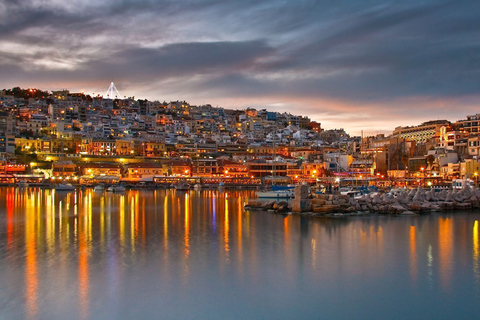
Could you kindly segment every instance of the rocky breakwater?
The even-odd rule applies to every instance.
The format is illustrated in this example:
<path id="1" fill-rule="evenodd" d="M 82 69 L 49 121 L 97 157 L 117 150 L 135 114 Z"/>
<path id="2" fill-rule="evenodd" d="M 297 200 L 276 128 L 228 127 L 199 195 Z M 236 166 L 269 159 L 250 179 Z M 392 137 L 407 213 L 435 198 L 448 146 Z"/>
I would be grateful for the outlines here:
<path id="1" fill-rule="evenodd" d="M 315 198 L 311 200 L 311 211 L 318 214 L 346 213 L 350 213 L 358 211 L 362 211 L 355 208 L 357 204 L 354 199 L 350 198 L 348 195 L 332 194 L 320 194 Z"/>
<path id="2" fill-rule="evenodd" d="M 480 189 L 474 189 L 466 188 L 462 190 L 443 190 L 437 192 L 433 190 L 426 190 L 420 187 L 410 190 L 404 189 L 399 189 L 386 193 L 381 194 L 377 193 L 363 195 L 360 197 L 353 198 L 343 195 L 318 195 L 317 199 L 312 199 L 312 212 L 319 214 L 346 213 L 369 213 L 392 214 L 407 214 L 426 213 L 434 211 L 477 208 L 480 208 Z"/>
<path id="3" fill-rule="evenodd" d="M 254 199 L 250 199 L 246 205 L 243 207 L 247 210 L 273 211 L 275 212 L 284 213 L 289 211 L 290 209 L 290 205 L 289 207 L 288 201 L 280 200 L 266 200 Z"/>

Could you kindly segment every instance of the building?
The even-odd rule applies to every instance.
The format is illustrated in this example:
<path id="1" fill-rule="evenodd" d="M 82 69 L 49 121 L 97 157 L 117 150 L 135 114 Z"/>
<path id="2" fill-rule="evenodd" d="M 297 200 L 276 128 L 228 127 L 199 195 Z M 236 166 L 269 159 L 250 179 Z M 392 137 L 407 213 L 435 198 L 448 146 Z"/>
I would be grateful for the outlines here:
<path id="1" fill-rule="evenodd" d="M 401 139 L 412 140 L 418 142 L 425 142 L 430 139 L 434 137 L 438 137 L 440 134 L 440 129 L 443 127 L 452 125 L 449 121 L 445 120 L 437 120 L 433 121 L 425 122 L 417 126 L 405 127 L 396 127 L 392 135 Z"/>

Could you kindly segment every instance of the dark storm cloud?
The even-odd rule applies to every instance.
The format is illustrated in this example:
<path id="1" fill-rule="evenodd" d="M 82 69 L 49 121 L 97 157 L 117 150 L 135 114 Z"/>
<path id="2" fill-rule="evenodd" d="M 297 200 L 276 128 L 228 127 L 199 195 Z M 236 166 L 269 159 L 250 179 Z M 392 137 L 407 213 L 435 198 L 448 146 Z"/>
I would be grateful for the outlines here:
<path id="1" fill-rule="evenodd" d="M 61 70 L 43 70 L 32 74 L 36 79 L 50 81 L 58 79 L 102 79 L 107 74 L 117 79 L 125 79 L 129 82 L 136 81 L 140 83 L 148 82 L 152 79 L 160 79 L 168 77 L 187 77 L 199 74 L 221 73 L 227 68 L 232 72 L 247 69 L 254 65 L 256 60 L 271 54 L 272 50 L 264 41 L 249 41 L 245 42 L 183 43 L 168 45 L 158 48 L 131 48 L 118 51 L 114 55 L 101 59 L 84 63 L 76 70 L 67 71 Z M 15 62 L 21 63 L 23 59 L 11 54 L 0 54 L 0 62 L 10 66 L 9 74 Z M 17 72 L 26 75 L 28 71 L 17 68 Z M 1 69 L 0 76 L 7 76 Z"/>
<path id="2" fill-rule="evenodd" d="M 239 71 L 245 68 L 249 68 L 258 59 L 269 54 L 273 51 L 264 41 L 249 41 L 247 42 L 221 42 L 199 43 L 179 43 L 157 48 L 131 48 L 119 52 L 105 60 L 101 60 L 85 65 L 86 69 L 93 69 L 99 76 L 106 73 L 117 72 L 120 77 L 148 78 L 157 77 L 183 77 L 191 75 L 210 73 L 222 73 L 227 69 L 232 72 Z"/>
<path id="3" fill-rule="evenodd" d="M 331 24 L 330 28 L 317 36 L 308 37 L 292 49 L 288 44 L 278 48 L 277 52 L 284 50 L 285 54 L 272 62 L 258 66 L 263 73 L 283 73 L 287 75 L 299 75 L 293 80 L 291 76 L 274 80 L 279 92 L 302 96 L 304 95 L 367 100 L 387 100 L 391 98 L 414 96 L 450 96 L 478 94 L 480 45 L 480 30 L 474 12 L 480 12 L 478 4 L 464 3 L 467 7 L 459 8 L 450 3 L 422 5 L 417 7 L 380 7 L 350 15 L 347 21 Z M 237 77 L 227 74 L 224 79 L 213 79 L 212 84 L 224 86 L 228 92 L 230 88 L 251 88 L 251 92 L 259 92 L 259 87 L 265 87 L 264 93 L 276 94 L 268 79 L 259 80 L 251 73 L 250 86 L 248 76 L 241 75 Z M 450 22 L 459 33 L 452 35 L 447 26 Z M 464 22 L 450 21 L 453 17 Z M 436 30 L 446 30 L 442 33 L 436 33 Z"/>

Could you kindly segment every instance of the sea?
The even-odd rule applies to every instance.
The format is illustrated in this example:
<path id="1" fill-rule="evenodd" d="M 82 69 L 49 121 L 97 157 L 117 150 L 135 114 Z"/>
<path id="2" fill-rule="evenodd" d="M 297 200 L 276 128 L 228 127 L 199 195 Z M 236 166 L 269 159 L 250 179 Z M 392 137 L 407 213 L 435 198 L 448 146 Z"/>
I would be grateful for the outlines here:
<path id="1" fill-rule="evenodd" d="M 245 205 L 256 192 L 244 190 L 203 190 L 199 191 L 153 190 L 128 190 L 123 193 L 95 192 L 91 189 L 62 192 L 48 189 L 0 187 L 0 319 L 478 319 L 480 308 L 480 241 L 479 230 L 480 210 L 443 212 L 412 216 L 373 215 L 353 217 L 318 217 L 245 210 Z"/>

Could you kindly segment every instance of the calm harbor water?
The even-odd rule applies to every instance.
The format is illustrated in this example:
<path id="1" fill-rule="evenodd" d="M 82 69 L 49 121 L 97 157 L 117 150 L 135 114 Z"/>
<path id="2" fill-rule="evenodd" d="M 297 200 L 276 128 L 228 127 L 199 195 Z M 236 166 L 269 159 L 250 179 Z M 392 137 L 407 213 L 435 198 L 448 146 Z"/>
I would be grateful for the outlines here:
<path id="1" fill-rule="evenodd" d="M 377 215 L 345 219 L 308 218 L 242 210 L 251 191 L 201 191 L 177 192 L 173 190 L 145 191 L 128 191 L 123 194 L 96 193 L 91 190 L 68 193 L 60 193 L 53 190 L 0 188 L 0 319 L 348 319 L 477 319 L 480 307 L 480 246 L 479 228 L 480 212 L 397 217 Z"/>

